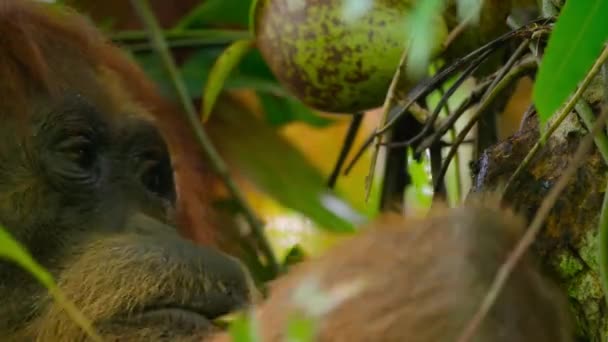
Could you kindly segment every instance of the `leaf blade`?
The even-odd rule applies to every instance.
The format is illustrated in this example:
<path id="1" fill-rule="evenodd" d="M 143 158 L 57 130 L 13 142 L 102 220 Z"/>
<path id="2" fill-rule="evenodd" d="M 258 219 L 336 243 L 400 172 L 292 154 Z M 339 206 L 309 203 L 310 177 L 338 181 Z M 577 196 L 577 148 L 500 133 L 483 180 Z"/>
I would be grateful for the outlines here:
<path id="1" fill-rule="evenodd" d="M 51 274 L 38 264 L 24 247 L 16 240 L 12 237 L 4 227 L 0 226 L 0 259 L 6 259 L 14 262 L 34 276 L 40 283 L 46 287 L 53 298 L 66 312 L 71 319 L 84 330 L 91 339 L 95 341 L 102 341 L 101 337 L 97 334 L 91 322 L 76 308 L 72 302 L 67 299 L 63 293 L 57 286 Z"/>
<path id="2" fill-rule="evenodd" d="M 533 99 L 539 113 L 539 119 L 543 126 L 572 93 L 589 70 L 601 52 L 603 46 L 608 38 L 608 27 L 605 23 L 605 13 L 608 13 L 608 0 L 590 0 L 588 1 L 568 1 L 562 9 L 561 15 L 556 23 L 548 43 L 545 55 L 540 65 L 533 92 Z"/>
<path id="3" fill-rule="evenodd" d="M 220 56 L 216 61 L 209 73 L 209 77 L 203 91 L 203 103 L 201 117 L 204 123 L 210 115 L 217 98 L 224 86 L 225 81 L 233 70 L 254 45 L 254 40 L 240 40 L 230 45 Z"/>

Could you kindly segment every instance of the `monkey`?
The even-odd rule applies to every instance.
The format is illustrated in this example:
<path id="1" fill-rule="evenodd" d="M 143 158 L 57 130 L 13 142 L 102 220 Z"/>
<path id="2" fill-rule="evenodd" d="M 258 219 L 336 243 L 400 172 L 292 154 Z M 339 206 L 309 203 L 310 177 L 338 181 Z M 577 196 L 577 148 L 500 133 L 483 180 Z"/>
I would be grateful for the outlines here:
<path id="1" fill-rule="evenodd" d="M 200 175 L 201 160 L 194 159 L 181 123 L 174 120 L 175 108 L 161 99 L 156 89 L 133 62 L 105 40 L 96 29 L 77 13 L 29 0 L 0 0 L 0 107 L 2 138 L 0 149 L 0 223 L 53 275 L 63 293 L 92 321 L 96 330 L 108 341 L 224 341 L 230 338 L 213 324 L 216 318 L 250 306 L 256 297 L 250 276 L 241 262 L 219 249 L 216 226 L 202 233 L 205 246 L 183 239 L 177 232 L 198 224 L 193 213 L 179 206 L 189 194 L 183 190 L 192 180 L 198 189 L 204 189 L 206 175 Z M 269 298 L 251 309 L 259 320 L 264 341 L 281 341 L 289 313 L 298 307 L 292 298 L 303 287 L 312 286 L 345 296 L 322 316 L 317 341 L 454 341 L 470 319 L 500 265 L 505 261 L 524 225 L 517 216 L 483 203 L 454 209 L 436 210 L 426 219 L 389 218 L 378 221 L 317 260 L 302 263 L 272 284 Z M 476 336 L 476 341 L 567 341 L 571 339 L 569 315 L 559 291 L 542 273 L 529 255 L 518 266 Z M 4 259 L 0 263 L 0 336 L 3 341 L 84 341 L 88 338 L 28 273 Z M 203 201 L 200 210 L 212 214 Z"/>
<path id="2" fill-rule="evenodd" d="M 54 278 L 62 292 L 92 323 L 105 341 L 178 341 L 199 340 L 216 329 L 213 319 L 247 305 L 255 293 L 248 271 L 239 260 L 225 252 L 210 237 L 205 244 L 183 238 L 182 224 L 192 222 L 178 205 L 185 195 L 180 189 L 190 180 L 200 189 L 198 164 L 188 164 L 188 148 L 176 130 L 182 124 L 174 120 L 175 110 L 169 100 L 164 100 L 154 85 L 128 56 L 109 43 L 85 17 L 66 8 L 28 0 L 0 0 L 0 140 L 0 223 Z M 87 337 L 31 275 L 7 260 L 0 261 L 0 341 L 85 341 Z M 197 213 L 204 216 L 212 209 L 202 205 Z M 160 131 L 162 125 L 173 125 L 173 130 Z"/>
<path id="3" fill-rule="evenodd" d="M 268 342 L 284 341 L 289 319 L 306 317 L 317 319 L 315 341 L 401 341 L 414 342 L 457 341 L 480 304 L 501 265 L 505 262 L 525 228 L 525 222 L 511 210 L 502 208 L 488 196 L 484 201 L 471 199 L 466 205 L 455 208 L 439 208 L 423 218 L 403 218 L 396 214 L 372 223 L 359 234 L 347 239 L 318 258 L 294 266 L 293 271 L 271 284 L 269 297 L 251 312 L 261 341 Z M 541 342 L 572 341 L 574 337 L 569 308 L 564 294 L 541 269 L 532 255 L 527 255 L 520 262 L 471 341 L 482 342 Z M 219 333 L 205 341 L 218 342 L 231 341 L 228 333 Z M 306 302 L 314 302 L 321 297 L 327 308 L 307 307 Z"/>

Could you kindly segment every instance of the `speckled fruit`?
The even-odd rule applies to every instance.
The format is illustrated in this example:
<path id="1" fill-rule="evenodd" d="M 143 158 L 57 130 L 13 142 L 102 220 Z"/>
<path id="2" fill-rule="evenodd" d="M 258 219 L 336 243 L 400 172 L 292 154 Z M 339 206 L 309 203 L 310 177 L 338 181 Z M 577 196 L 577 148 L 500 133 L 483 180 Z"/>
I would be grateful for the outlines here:
<path id="1" fill-rule="evenodd" d="M 252 12 L 252 21 L 258 47 L 269 66 L 281 83 L 303 102 L 311 107 L 322 111 L 340 113 L 352 113 L 381 106 L 402 54 L 407 45 L 406 18 L 412 7 L 411 0 L 258 0 Z M 438 35 L 447 35 L 447 28 L 440 17 L 437 26 Z"/>

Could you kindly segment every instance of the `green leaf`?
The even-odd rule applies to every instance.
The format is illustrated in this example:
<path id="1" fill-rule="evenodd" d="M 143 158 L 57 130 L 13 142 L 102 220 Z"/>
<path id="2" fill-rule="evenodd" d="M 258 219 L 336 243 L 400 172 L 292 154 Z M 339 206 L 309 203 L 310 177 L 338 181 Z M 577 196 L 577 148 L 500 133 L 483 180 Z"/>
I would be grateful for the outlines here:
<path id="1" fill-rule="evenodd" d="M 288 97 L 282 97 L 262 92 L 257 92 L 266 116 L 266 121 L 273 126 L 280 126 L 295 121 L 301 121 L 317 127 L 324 127 L 334 122 L 334 120 L 320 116 L 314 111 L 310 109 L 299 101 Z"/>
<path id="2" fill-rule="evenodd" d="M 292 342 L 311 342 L 315 340 L 315 333 L 317 322 L 317 320 L 311 317 L 308 317 L 304 315 L 292 315 L 287 323 L 287 341 Z"/>
<path id="3" fill-rule="evenodd" d="M 205 0 L 176 25 L 176 28 L 189 28 L 215 26 L 224 26 L 229 25 L 231 26 L 248 27 L 249 13 L 249 9 L 253 0 Z"/>
<path id="4" fill-rule="evenodd" d="M 133 55 L 134 58 L 148 77 L 153 80 L 158 87 L 160 92 L 165 96 L 170 97 L 175 97 L 175 92 L 171 82 L 165 71 L 161 60 L 156 53 L 139 53 Z"/>
<path id="5" fill-rule="evenodd" d="M 352 232 L 365 218 L 353 209 L 351 205 L 341 197 L 327 189 L 325 185 L 325 178 L 316 167 L 312 166 L 305 156 L 271 126 L 265 122 L 256 118 L 253 114 L 230 101 L 218 101 L 218 112 L 208 124 L 208 129 L 213 141 L 232 168 L 249 180 L 260 190 L 277 200 L 281 205 L 299 212 L 316 222 L 321 228 L 337 232 Z"/>
<path id="6" fill-rule="evenodd" d="M 429 209 L 432 203 L 432 194 L 433 196 L 429 162 L 426 158 L 422 158 L 420 161 L 416 161 L 413 157 L 412 149 L 408 149 L 407 153 L 408 155 L 408 172 L 411 178 L 412 182 L 405 190 L 405 194 L 408 198 L 405 203 L 411 203 L 416 208 L 420 208 Z"/>
<path id="7" fill-rule="evenodd" d="M 279 95 L 287 96 L 287 92 L 278 82 L 270 70 L 257 49 L 252 49 L 245 55 L 237 66 L 236 65 L 226 80 L 224 86 L 225 89 L 239 89 L 248 88 L 252 90 Z M 187 59 L 180 69 L 191 97 L 196 98 L 202 94 L 200 90 L 207 83 L 210 71 L 217 60 L 224 50 L 216 47 L 200 49 Z"/>
<path id="8" fill-rule="evenodd" d="M 223 88 L 225 82 L 232 70 L 236 67 L 246 54 L 254 45 L 254 40 L 242 40 L 234 43 L 226 49 L 218 59 L 210 71 L 206 85 L 203 91 L 203 103 L 201 116 L 203 121 L 206 121 L 211 113 L 216 100 Z"/>
<path id="9" fill-rule="evenodd" d="M 59 289 L 53 279 L 50 273 L 35 261 L 23 246 L 12 237 L 4 228 L 0 226 L 0 259 L 7 259 L 16 263 L 29 272 L 42 284 L 46 287 L 53 298 L 63 308 L 73 321 L 77 324 L 95 341 L 101 341 L 101 339 L 95 331 L 91 323 L 64 295 Z"/>
<path id="10" fill-rule="evenodd" d="M 215 62 L 224 50 L 218 47 L 216 48 L 207 48 L 199 49 L 190 56 L 180 67 L 181 74 L 191 98 L 196 99 L 201 96 L 201 91 L 205 86 L 209 77 L 209 73 Z M 234 75 L 229 76 L 233 77 Z"/>
<path id="11" fill-rule="evenodd" d="M 34 260 L 22 246 L 22 245 L 12 238 L 12 237 L 5 229 L 0 227 L 0 258 L 3 258 L 11 260 L 15 262 L 35 276 L 38 280 L 40 282 L 47 287 L 54 287 L 54 282 L 52 276 Z"/>
<path id="12" fill-rule="evenodd" d="M 457 7 L 458 17 L 461 22 L 469 20 L 476 25 L 479 21 L 480 16 L 483 5 L 484 0 L 458 0 Z"/>
<path id="13" fill-rule="evenodd" d="M 408 19 L 409 34 L 411 46 L 408 48 L 407 65 L 407 73 L 415 78 L 419 78 L 425 74 L 430 60 L 434 51 L 440 42 L 436 41 L 441 37 L 441 28 L 437 23 L 441 18 L 440 14 L 443 12 L 444 0 L 425 0 L 423 1 L 418 1 L 413 9 L 411 14 Z"/>
<path id="14" fill-rule="evenodd" d="M 540 121 L 543 126 L 562 105 L 573 92 L 589 70 L 599 55 L 608 38 L 608 26 L 606 22 L 606 16 L 608 12 L 608 0 L 573 0 L 566 2 L 551 34 L 545 54 L 540 65 L 533 92 L 533 99 L 539 114 Z"/>
<path id="15" fill-rule="evenodd" d="M 278 126 L 295 121 L 300 121 L 318 127 L 324 127 L 335 121 L 331 118 L 323 117 L 303 104 L 288 93 L 279 83 L 270 70 L 257 49 L 253 49 L 248 52 L 229 75 L 224 83 L 224 89 L 249 89 L 257 92 L 269 123 Z M 191 98 L 196 99 L 201 95 L 201 90 L 209 80 L 210 71 L 224 50 L 220 47 L 205 47 L 198 50 L 187 59 L 180 69 L 184 81 Z M 165 95 L 171 97 L 175 95 L 160 60 L 155 54 L 141 53 L 135 55 L 138 62 L 143 68 L 148 76 L 154 80 Z"/>
<path id="16" fill-rule="evenodd" d="M 255 318 L 251 315 L 240 315 L 230 324 L 229 328 L 229 332 L 233 342 L 256 342 L 260 341 L 260 339 L 257 330 L 257 326 Z"/>
<path id="17" fill-rule="evenodd" d="M 300 263 L 306 259 L 306 254 L 305 252 L 300 245 L 296 245 L 289 249 L 284 258 L 283 265 L 287 268 Z"/>

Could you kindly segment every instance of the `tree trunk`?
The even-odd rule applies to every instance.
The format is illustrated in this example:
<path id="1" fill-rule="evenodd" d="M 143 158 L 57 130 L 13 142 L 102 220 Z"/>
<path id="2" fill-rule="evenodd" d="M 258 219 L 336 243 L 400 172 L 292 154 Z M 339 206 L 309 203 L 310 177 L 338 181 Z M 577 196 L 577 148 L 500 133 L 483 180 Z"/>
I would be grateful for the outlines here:
<path id="1" fill-rule="evenodd" d="M 608 337 L 608 319 L 600 281 L 596 256 L 597 250 L 596 246 L 597 226 L 607 180 L 607 167 L 595 147 L 584 164 L 580 167 L 548 216 L 543 229 L 533 247 L 533 251 L 540 256 L 547 269 L 558 281 L 569 296 L 577 328 L 578 337 L 588 341 L 606 341 Z M 574 111 L 547 142 L 532 162 L 515 182 L 504 198 L 507 203 L 531 220 L 546 195 L 568 165 L 580 141 L 587 131 Z M 532 116 L 524 122 L 521 130 L 509 138 L 487 149 L 481 156 L 474 168 L 473 186 L 472 191 L 491 191 L 505 183 L 537 141 L 539 137 L 537 118 Z"/>

